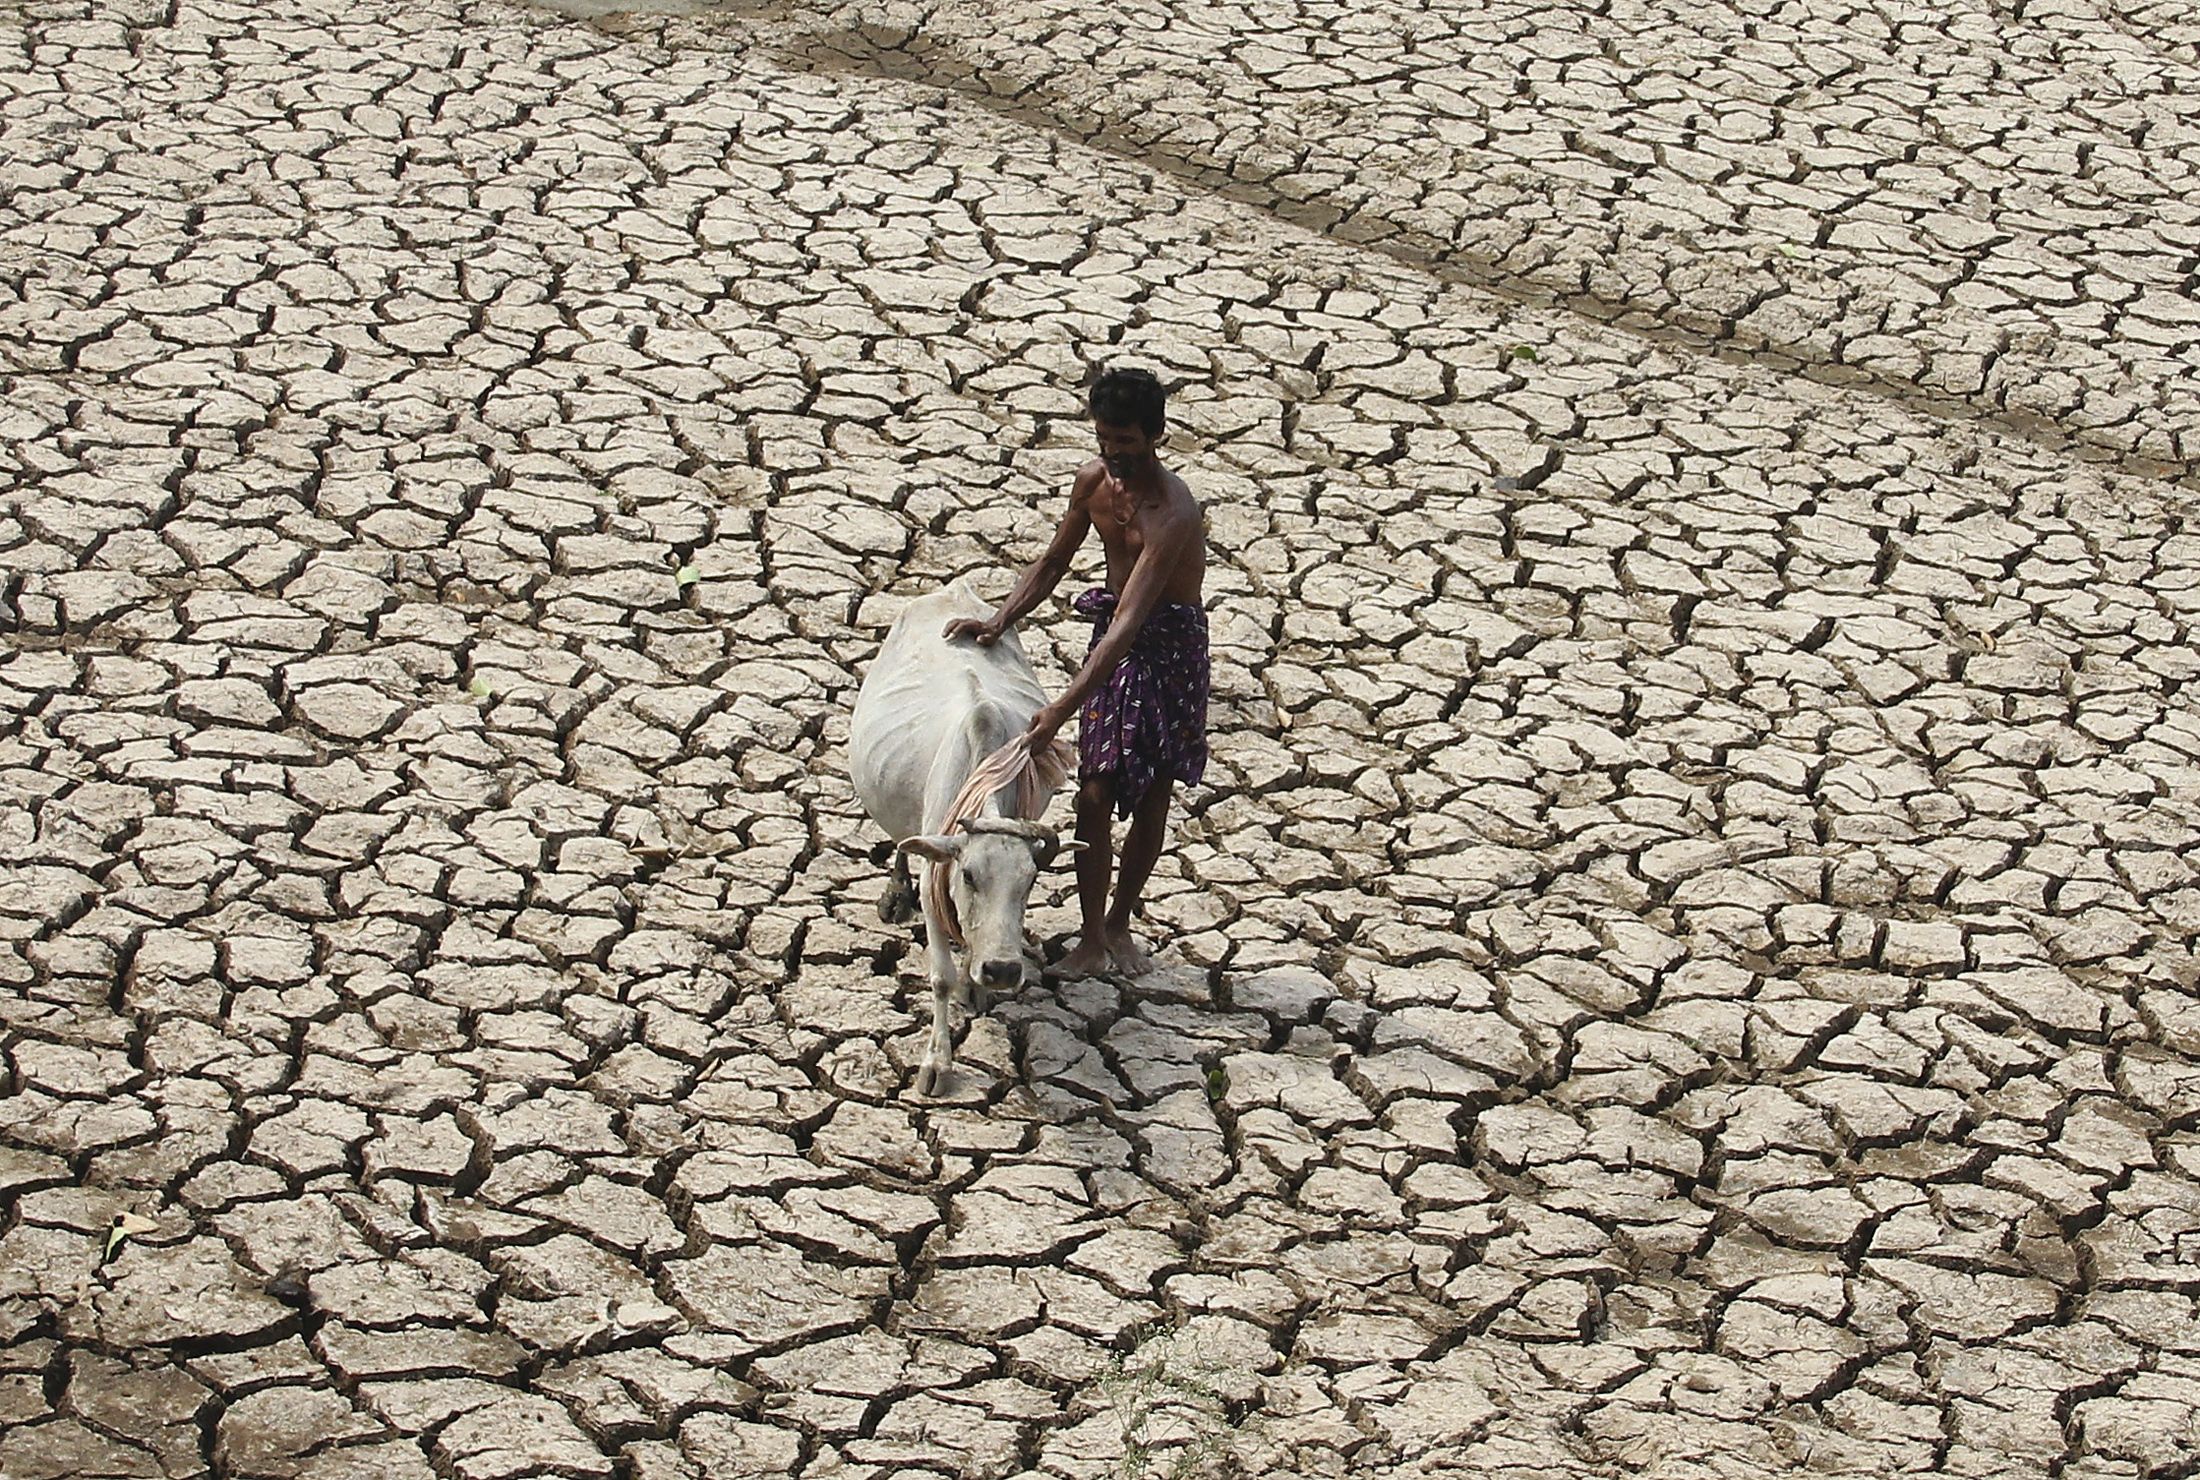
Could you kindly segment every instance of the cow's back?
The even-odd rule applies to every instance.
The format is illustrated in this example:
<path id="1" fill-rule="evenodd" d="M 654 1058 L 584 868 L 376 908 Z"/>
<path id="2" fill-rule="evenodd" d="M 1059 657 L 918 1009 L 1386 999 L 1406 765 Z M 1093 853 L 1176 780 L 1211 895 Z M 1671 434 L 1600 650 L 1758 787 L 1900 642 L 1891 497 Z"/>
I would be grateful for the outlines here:
<path id="1" fill-rule="evenodd" d="M 1023 730 L 1046 698 L 1013 631 L 988 648 L 967 639 L 948 641 L 943 628 L 958 617 L 988 618 L 994 608 L 977 595 L 967 578 L 911 602 L 898 617 L 861 684 L 851 719 L 849 742 L 850 773 L 859 800 L 876 824 L 897 840 L 924 832 L 933 820 L 926 813 L 945 804 L 983 755 Z"/>

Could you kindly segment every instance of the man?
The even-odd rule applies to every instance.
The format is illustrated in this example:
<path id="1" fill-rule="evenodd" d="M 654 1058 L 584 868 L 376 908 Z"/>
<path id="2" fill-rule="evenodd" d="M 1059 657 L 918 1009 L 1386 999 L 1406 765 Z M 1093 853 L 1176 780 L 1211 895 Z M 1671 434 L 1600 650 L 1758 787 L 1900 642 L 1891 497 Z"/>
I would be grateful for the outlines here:
<path id="1" fill-rule="evenodd" d="M 1144 972 L 1153 966 L 1129 930 L 1145 884 L 1162 848 L 1173 786 L 1200 781 L 1206 760 L 1205 714 L 1210 683 L 1207 626 L 1201 602 L 1206 550 L 1203 515 L 1183 481 L 1160 465 L 1156 450 L 1165 429 L 1165 390 L 1150 372 L 1116 368 L 1101 375 L 1087 400 L 1100 454 L 1075 474 L 1068 510 L 1047 550 L 1020 577 L 992 619 L 962 618 L 947 627 L 947 636 L 991 644 L 1055 590 L 1090 529 L 1098 531 L 1106 557 L 1107 585 L 1079 595 L 1073 609 L 1095 621 L 1088 656 L 1062 695 L 1035 714 L 1026 736 L 1038 754 L 1072 714 L 1079 716 L 1079 789 L 1076 796 L 1077 878 L 1083 930 L 1078 944 L 1058 965 L 1065 976 Z M 1113 811 L 1131 819 L 1109 904 Z"/>

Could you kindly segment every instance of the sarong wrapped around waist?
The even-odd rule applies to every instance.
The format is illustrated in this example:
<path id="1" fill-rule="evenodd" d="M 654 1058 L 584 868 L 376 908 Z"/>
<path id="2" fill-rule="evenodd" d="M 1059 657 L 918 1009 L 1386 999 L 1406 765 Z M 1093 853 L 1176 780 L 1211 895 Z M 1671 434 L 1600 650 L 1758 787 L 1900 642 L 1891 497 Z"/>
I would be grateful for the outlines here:
<path id="1" fill-rule="evenodd" d="M 1157 778 L 1196 784 L 1202 777 L 1207 758 L 1206 715 L 1210 683 L 1208 627 L 1203 609 L 1191 603 L 1163 603 L 1151 611 L 1124 658 L 1081 709 L 1078 745 L 1080 780 L 1103 778 L 1112 781 L 1118 815 L 1128 817 Z M 1116 593 L 1098 587 L 1077 597 L 1072 609 L 1094 621 L 1091 645 L 1097 645 L 1110 628 L 1118 600 Z"/>

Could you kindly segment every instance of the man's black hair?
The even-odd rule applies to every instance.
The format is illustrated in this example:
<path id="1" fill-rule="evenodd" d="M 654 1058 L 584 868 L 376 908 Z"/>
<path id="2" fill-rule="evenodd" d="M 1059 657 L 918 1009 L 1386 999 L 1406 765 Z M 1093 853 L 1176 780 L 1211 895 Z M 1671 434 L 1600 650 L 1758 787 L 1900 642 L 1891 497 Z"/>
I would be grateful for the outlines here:
<path id="1" fill-rule="evenodd" d="M 1094 420 L 1120 426 L 1138 426 L 1148 437 L 1159 437 L 1164 430 L 1166 391 L 1150 371 L 1132 367 L 1105 370 L 1092 387 L 1088 399 L 1088 409 Z"/>

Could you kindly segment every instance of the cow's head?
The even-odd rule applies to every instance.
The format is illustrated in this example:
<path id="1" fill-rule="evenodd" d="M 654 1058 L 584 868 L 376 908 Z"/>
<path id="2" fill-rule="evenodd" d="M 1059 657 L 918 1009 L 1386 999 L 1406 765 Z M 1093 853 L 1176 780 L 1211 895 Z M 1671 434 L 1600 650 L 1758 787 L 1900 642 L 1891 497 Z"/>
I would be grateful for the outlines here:
<path id="1" fill-rule="evenodd" d="M 1021 819 L 984 817 L 965 820 L 957 833 L 912 837 L 899 844 L 901 850 L 947 869 L 947 897 L 968 948 L 968 977 L 990 990 L 1005 991 L 1021 986 L 1024 970 L 1024 914 L 1036 875 L 1065 850 L 1057 830 L 1040 823 Z M 1067 850 L 1074 853 L 1084 845 L 1072 841 Z"/>

